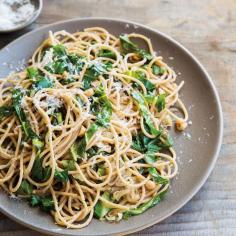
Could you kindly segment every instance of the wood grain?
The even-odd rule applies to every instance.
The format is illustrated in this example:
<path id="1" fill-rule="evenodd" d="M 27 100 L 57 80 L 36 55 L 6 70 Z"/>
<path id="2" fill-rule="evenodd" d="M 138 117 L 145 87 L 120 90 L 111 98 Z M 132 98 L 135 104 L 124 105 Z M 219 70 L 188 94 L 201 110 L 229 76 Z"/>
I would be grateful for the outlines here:
<path id="1" fill-rule="evenodd" d="M 236 235 L 236 118 L 236 82 L 235 78 L 236 70 L 236 1 L 234 0 L 159 0 L 121 0 L 117 1 L 105 0 L 44 0 L 44 8 L 42 13 L 38 20 L 27 29 L 23 31 L 11 34 L 0 35 L 0 48 L 22 34 L 37 27 L 60 20 L 68 19 L 74 17 L 82 17 L 97 16 L 123 18 L 139 22 L 157 29 L 168 34 L 180 42 L 194 53 L 204 65 L 212 77 L 220 95 L 224 113 L 224 136 L 222 148 L 216 165 L 210 177 L 202 188 L 194 198 L 179 211 L 164 221 L 140 232 L 135 234 L 142 236 L 146 235 L 169 236 L 196 236 L 200 235 L 213 236 L 217 235 L 222 236 L 232 236 Z M 42 234 L 25 228 L 14 222 L 0 214 L 0 236 L 38 236 Z"/>

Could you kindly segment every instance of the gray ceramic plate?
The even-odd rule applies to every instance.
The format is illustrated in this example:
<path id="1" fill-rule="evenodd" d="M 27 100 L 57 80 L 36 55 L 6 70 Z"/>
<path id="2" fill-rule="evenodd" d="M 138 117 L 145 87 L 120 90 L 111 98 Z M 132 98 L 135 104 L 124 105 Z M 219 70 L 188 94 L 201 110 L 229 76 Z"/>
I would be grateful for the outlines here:
<path id="1" fill-rule="evenodd" d="M 52 24 L 29 33 L 16 40 L 0 51 L 0 77 L 7 75 L 12 69 L 18 67 L 22 63 L 22 59 L 29 57 L 40 43 L 47 35 L 49 30 L 56 31 L 63 29 L 72 32 L 93 26 L 100 26 L 105 28 L 112 33 L 116 35 L 123 33 L 128 33 L 135 32 L 143 34 L 149 37 L 154 45 L 154 49 L 163 56 L 165 61 L 173 67 L 179 75 L 177 81 L 185 80 L 185 85 L 181 92 L 181 96 L 189 111 L 192 124 L 183 135 L 175 134 L 175 148 L 177 152 L 179 163 L 179 175 L 173 180 L 171 189 L 163 202 L 143 214 L 115 224 L 100 222 L 94 219 L 89 226 L 80 230 L 65 229 L 55 225 L 51 217 L 35 209 L 30 208 L 27 204 L 19 201 L 8 198 L 6 194 L 0 191 L 0 210 L 9 217 L 27 226 L 43 232 L 55 235 L 111 235 L 124 234 L 138 231 L 159 222 L 172 214 L 189 201 L 200 188 L 206 180 L 214 166 L 220 148 L 222 136 L 222 113 L 219 98 L 211 79 L 203 67 L 191 53 L 173 39 L 159 32 L 138 24 L 131 22 L 117 20 L 96 18 L 88 19 L 76 19 Z"/>

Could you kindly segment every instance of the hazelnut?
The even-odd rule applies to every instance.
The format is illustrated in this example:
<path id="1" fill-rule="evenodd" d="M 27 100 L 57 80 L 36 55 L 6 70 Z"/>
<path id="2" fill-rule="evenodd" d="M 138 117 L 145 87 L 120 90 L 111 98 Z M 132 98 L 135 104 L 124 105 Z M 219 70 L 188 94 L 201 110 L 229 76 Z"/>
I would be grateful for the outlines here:
<path id="1" fill-rule="evenodd" d="M 148 180 L 145 185 L 145 187 L 149 190 L 153 190 L 156 186 L 156 185 L 153 181 L 149 180 Z"/>
<path id="2" fill-rule="evenodd" d="M 187 126 L 187 122 L 182 119 L 177 119 L 175 123 L 176 129 L 180 131 L 181 131 L 185 130 Z"/>

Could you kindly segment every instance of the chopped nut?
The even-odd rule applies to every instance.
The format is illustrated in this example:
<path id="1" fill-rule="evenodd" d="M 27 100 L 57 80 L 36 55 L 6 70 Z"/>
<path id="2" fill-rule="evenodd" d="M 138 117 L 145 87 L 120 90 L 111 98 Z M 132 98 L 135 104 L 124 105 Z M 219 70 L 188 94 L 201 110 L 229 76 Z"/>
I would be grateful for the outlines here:
<path id="1" fill-rule="evenodd" d="M 85 134 L 86 130 L 87 129 L 83 126 L 82 126 L 78 135 L 80 137 L 81 137 Z"/>
<path id="2" fill-rule="evenodd" d="M 145 187 L 149 190 L 153 190 L 156 186 L 156 184 L 152 181 L 150 180 L 149 179 L 145 185 Z"/>
<path id="3" fill-rule="evenodd" d="M 177 119 L 175 123 L 176 127 L 177 130 L 181 131 L 185 130 L 185 129 L 187 126 L 187 122 L 182 119 Z"/>
<path id="4" fill-rule="evenodd" d="M 140 60 L 141 59 L 139 55 L 136 54 L 130 57 L 131 62 L 132 61 L 135 62 Z"/>
<path id="5" fill-rule="evenodd" d="M 43 42 L 45 46 L 52 46 L 53 44 L 51 38 L 46 39 L 44 42 Z"/>

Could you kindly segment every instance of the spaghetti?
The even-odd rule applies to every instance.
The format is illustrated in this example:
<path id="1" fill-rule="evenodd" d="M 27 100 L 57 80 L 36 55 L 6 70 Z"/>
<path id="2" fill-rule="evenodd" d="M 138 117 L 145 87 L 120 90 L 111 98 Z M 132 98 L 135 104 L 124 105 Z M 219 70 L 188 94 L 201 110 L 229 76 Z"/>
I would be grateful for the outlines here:
<path id="1" fill-rule="evenodd" d="M 12 74 L 0 80 L 0 185 L 8 193 L 28 200 L 32 206 L 38 206 L 42 209 L 51 213 L 58 225 L 70 228 L 82 228 L 89 224 L 93 217 L 109 221 L 116 221 L 140 214 L 160 202 L 178 168 L 172 140 L 168 130 L 175 125 L 180 132 L 187 127 L 188 112 L 179 97 L 179 92 L 184 83 L 175 84 L 176 74 L 153 50 L 151 42 L 146 36 L 133 33 L 116 37 L 102 28 L 94 27 L 72 34 L 65 31 L 49 32 L 49 37 L 36 50 L 29 62 L 29 67 L 19 73 Z M 138 38 L 147 44 L 147 50 L 142 49 L 133 41 Z"/>

